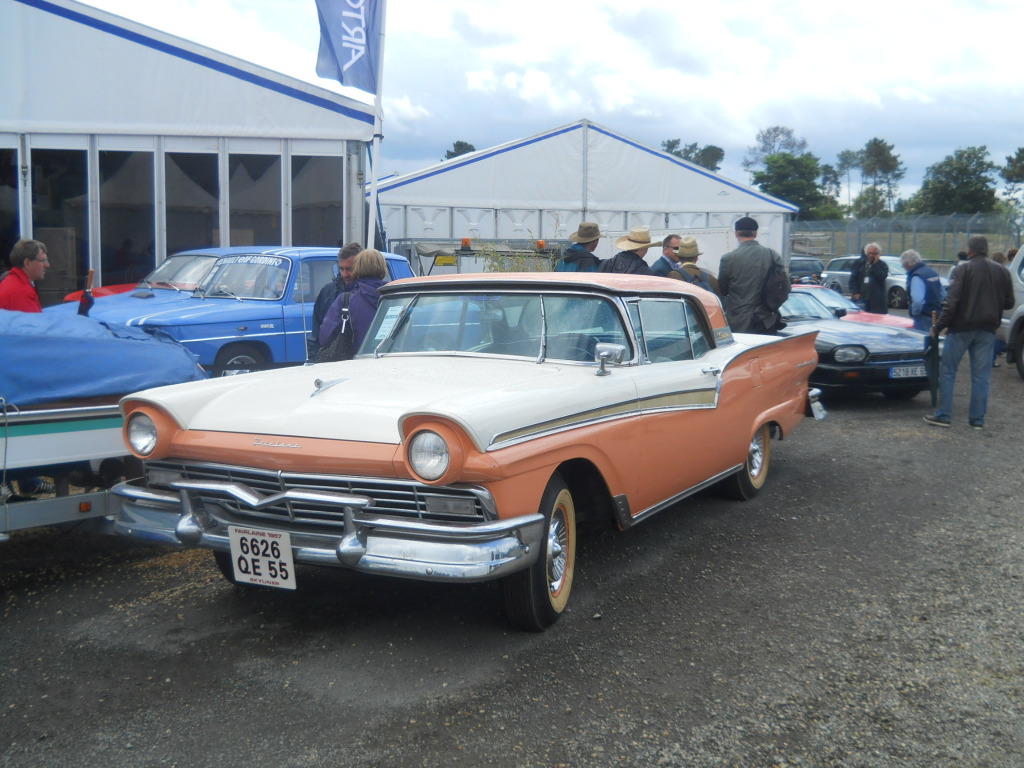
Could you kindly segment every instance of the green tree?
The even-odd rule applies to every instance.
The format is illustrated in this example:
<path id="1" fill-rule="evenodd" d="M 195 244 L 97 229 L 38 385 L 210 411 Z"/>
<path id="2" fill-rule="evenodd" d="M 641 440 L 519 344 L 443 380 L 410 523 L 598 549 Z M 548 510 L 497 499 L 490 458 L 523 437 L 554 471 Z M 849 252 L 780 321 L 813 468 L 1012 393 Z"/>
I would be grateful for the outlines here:
<path id="1" fill-rule="evenodd" d="M 696 142 L 682 146 L 680 138 L 662 141 L 662 151 L 688 161 L 714 172 L 718 171 L 724 158 L 724 150 L 714 145 L 707 145 L 701 148 Z"/>
<path id="2" fill-rule="evenodd" d="M 816 217 L 816 209 L 823 204 L 824 199 L 818 184 L 820 173 L 818 158 L 809 153 L 797 155 L 787 152 L 779 152 L 766 156 L 763 161 L 764 170 L 754 171 L 752 175 L 753 183 L 766 193 L 798 206 L 801 212 L 800 218 L 808 219 Z"/>
<path id="3" fill-rule="evenodd" d="M 1024 146 L 1018 149 L 1014 155 L 1006 157 L 1006 165 L 998 172 L 1006 183 L 1005 192 L 1006 200 L 1016 214 L 1020 214 L 1024 204 L 1021 198 L 1024 191 Z"/>
<path id="4" fill-rule="evenodd" d="M 872 186 L 867 186 L 854 199 L 851 208 L 851 212 L 855 218 L 871 218 L 887 212 L 885 196 L 880 189 Z"/>
<path id="5" fill-rule="evenodd" d="M 956 213 L 988 213 L 995 209 L 997 201 L 993 176 L 998 167 L 989 160 L 989 153 L 986 146 L 974 146 L 958 149 L 951 155 L 927 169 L 922 187 L 907 205 L 912 212 L 945 215 Z"/>
<path id="6" fill-rule="evenodd" d="M 459 140 L 453 143 L 453 147 L 447 151 L 443 159 L 448 160 L 458 156 L 470 153 L 476 151 L 475 147 L 471 143 Z"/>
<path id="7" fill-rule="evenodd" d="M 838 153 L 836 169 L 837 173 L 841 176 L 846 175 L 847 203 L 847 207 L 852 207 L 852 202 L 851 198 L 852 190 L 851 172 L 856 169 L 860 169 L 863 162 L 863 154 L 861 150 L 844 150 Z"/>
<path id="8" fill-rule="evenodd" d="M 894 146 L 878 138 L 873 138 L 867 142 L 861 153 L 861 169 L 862 175 L 874 189 L 880 192 L 885 202 L 885 210 L 892 213 L 898 194 L 898 186 L 905 174 L 905 167 L 901 162 L 899 156 L 894 153 Z"/>
<path id="9" fill-rule="evenodd" d="M 767 158 L 772 155 L 783 153 L 798 156 L 805 154 L 807 149 L 807 143 L 805 139 L 795 136 L 793 129 L 783 126 L 771 126 L 758 132 L 756 136 L 756 145 L 748 147 L 746 156 L 742 162 L 742 167 L 752 174 L 756 170 L 765 167 Z"/>

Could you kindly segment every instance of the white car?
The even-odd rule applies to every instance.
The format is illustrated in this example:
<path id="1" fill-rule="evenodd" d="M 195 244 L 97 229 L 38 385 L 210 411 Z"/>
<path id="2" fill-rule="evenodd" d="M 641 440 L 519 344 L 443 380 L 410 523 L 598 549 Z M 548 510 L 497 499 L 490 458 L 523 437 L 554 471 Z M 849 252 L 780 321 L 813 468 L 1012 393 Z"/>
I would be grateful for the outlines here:
<path id="1" fill-rule="evenodd" d="M 420 277 L 384 285 L 378 310 L 356 359 L 250 374 L 138 393 L 122 400 L 127 445 L 145 464 L 145 477 L 116 488 L 122 500 L 117 530 L 141 539 L 211 549 L 224 575 L 234 583 L 294 589 L 298 563 L 350 568 L 361 572 L 435 581 L 501 580 L 504 610 L 514 626 L 536 632 L 556 621 L 568 603 L 575 570 L 577 519 L 628 528 L 706 488 L 719 485 L 733 498 L 750 498 L 765 485 L 773 438 L 788 435 L 818 404 L 807 380 L 818 361 L 813 331 L 787 338 L 731 334 L 717 296 L 687 283 L 649 276 L 546 273 Z"/>

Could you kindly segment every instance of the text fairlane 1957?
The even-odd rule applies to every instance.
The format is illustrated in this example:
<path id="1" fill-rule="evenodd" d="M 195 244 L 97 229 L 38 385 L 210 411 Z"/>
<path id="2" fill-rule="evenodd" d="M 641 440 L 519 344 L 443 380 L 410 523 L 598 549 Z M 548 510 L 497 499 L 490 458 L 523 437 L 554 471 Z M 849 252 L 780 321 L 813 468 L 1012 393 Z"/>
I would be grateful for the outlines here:
<path id="1" fill-rule="evenodd" d="M 145 462 L 145 477 L 121 485 L 120 532 L 150 540 L 212 549 L 225 576 L 233 582 L 295 588 L 295 564 L 342 566 L 369 573 L 442 581 L 501 579 L 504 610 L 514 626 L 538 631 L 552 624 L 566 608 L 574 576 L 578 522 L 605 519 L 623 530 L 709 486 L 718 485 L 734 498 L 751 498 L 768 477 L 772 437 L 783 438 L 808 414 L 824 415 L 807 380 L 817 361 L 814 332 L 789 338 L 731 334 L 716 296 L 685 283 L 650 276 L 542 274 L 454 275 L 397 281 L 382 288 L 380 307 L 356 359 L 149 390 L 124 398 L 125 434 L 130 449 Z"/>

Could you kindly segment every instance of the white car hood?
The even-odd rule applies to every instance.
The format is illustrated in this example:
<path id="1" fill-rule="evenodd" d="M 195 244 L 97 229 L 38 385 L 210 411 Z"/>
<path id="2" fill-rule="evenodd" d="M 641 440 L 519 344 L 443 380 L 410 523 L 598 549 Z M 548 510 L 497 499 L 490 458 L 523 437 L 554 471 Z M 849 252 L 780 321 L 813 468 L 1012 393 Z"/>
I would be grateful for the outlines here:
<path id="1" fill-rule="evenodd" d="M 190 429 L 397 444 L 401 441 L 400 424 L 404 417 L 420 414 L 444 416 L 463 426 L 480 450 L 485 450 L 496 435 L 594 408 L 636 400 L 635 383 L 630 368 L 612 369 L 611 376 L 597 377 L 595 366 L 453 357 L 397 357 L 369 358 L 202 381 L 190 387 L 166 387 L 132 395 L 132 399 L 148 400 L 166 409 L 184 427 Z"/>

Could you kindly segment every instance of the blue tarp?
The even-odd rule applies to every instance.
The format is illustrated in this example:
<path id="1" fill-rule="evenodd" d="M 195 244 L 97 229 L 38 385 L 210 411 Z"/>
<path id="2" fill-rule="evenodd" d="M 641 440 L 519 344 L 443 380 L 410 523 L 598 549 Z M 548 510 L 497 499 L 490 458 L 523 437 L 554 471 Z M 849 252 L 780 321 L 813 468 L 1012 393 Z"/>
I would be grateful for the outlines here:
<path id="1" fill-rule="evenodd" d="M 50 313 L 29 313 L 0 310 L 0 395 L 9 404 L 19 407 L 101 396 L 123 395 L 152 387 L 197 380 L 207 377 L 192 353 L 166 335 L 155 336 L 136 328 L 98 321 L 85 316 Z"/>

